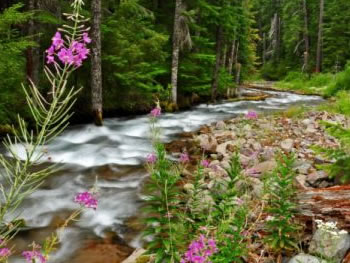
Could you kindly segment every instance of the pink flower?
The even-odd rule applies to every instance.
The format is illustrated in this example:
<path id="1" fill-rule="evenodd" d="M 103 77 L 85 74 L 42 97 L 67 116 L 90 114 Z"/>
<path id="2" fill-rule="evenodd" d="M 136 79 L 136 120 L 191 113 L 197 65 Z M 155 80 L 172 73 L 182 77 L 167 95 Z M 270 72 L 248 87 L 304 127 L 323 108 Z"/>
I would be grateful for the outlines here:
<path id="1" fill-rule="evenodd" d="M 258 117 L 258 116 L 257 112 L 253 111 L 247 111 L 249 112 L 245 115 L 246 119 L 257 119 Z"/>
<path id="2" fill-rule="evenodd" d="M 91 38 L 87 35 L 89 34 L 85 32 L 84 34 L 83 32 L 83 41 L 88 44 L 89 43 L 91 43 Z"/>
<path id="3" fill-rule="evenodd" d="M 160 116 L 161 114 L 161 108 L 159 107 L 157 107 L 153 109 L 150 114 L 151 114 L 152 117 L 156 117 L 155 118 Z"/>
<path id="4" fill-rule="evenodd" d="M 202 160 L 201 163 L 201 165 L 206 168 L 208 168 L 210 165 L 210 161 L 205 159 L 206 160 Z"/>
<path id="5" fill-rule="evenodd" d="M 205 236 L 201 235 L 200 235 L 199 239 L 192 242 L 189 246 L 187 251 L 184 255 L 180 262 L 183 263 L 209 263 L 211 262 L 209 258 L 209 257 L 218 252 L 218 251 L 215 240 L 211 239 L 208 240 Z"/>
<path id="6" fill-rule="evenodd" d="M 95 210 L 97 209 L 98 201 L 94 195 L 92 193 L 88 192 L 81 192 L 83 193 L 79 193 L 75 196 L 74 201 L 75 202 L 87 208 L 91 208 Z"/>
<path id="7" fill-rule="evenodd" d="M 6 248 L 0 248 L 0 258 L 5 257 L 7 257 L 11 255 L 11 253 L 10 249 Z"/>
<path id="8" fill-rule="evenodd" d="M 36 250 L 32 250 L 34 251 L 24 251 L 22 254 L 22 255 L 28 263 L 38 262 L 36 260 L 36 259 L 39 260 L 40 263 L 46 263 L 47 261 L 47 259 L 43 256 L 41 252 Z"/>
<path id="9" fill-rule="evenodd" d="M 54 63 L 54 57 L 55 56 L 49 55 L 47 57 L 47 64 L 49 64 Z"/>
<path id="10" fill-rule="evenodd" d="M 148 155 L 147 158 L 146 157 L 148 163 L 150 164 L 154 164 L 157 160 L 157 156 L 153 153 L 152 153 Z"/>
<path id="11" fill-rule="evenodd" d="M 190 161 L 190 159 L 188 153 L 182 153 L 180 156 L 180 162 L 182 163 L 186 163 Z"/>
<path id="12" fill-rule="evenodd" d="M 63 46 L 64 42 L 62 39 L 60 32 L 56 32 L 56 33 L 52 39 L 52 44 L 55 48 L 57 50 L 61 48 Z"/>
<path id="13" fill-rule="evenodd" d="M 58 53 L 58 57 L 61 61 L 62 63 L 67 64 L 72 64 L 74 62 L 74 58 L 71 50 L 70 49 L 62 48 Z"/>

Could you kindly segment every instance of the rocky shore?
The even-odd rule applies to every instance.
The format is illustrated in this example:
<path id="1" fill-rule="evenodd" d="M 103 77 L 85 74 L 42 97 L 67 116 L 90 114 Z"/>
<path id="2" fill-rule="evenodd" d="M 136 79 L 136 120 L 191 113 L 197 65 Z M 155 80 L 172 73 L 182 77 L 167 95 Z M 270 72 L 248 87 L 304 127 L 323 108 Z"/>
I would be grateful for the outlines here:
<path id="1" fill-rule="evenodd" d="M 339 141 L 327 134 L 320 122 L 323 121 L 340 125 L 350 129 L 350 120 L 342 115 L 314 111 L 294 113 L 289 111 L 277 114 L 257 116 L 250 118 L 243 116 L 205 126 L 195 132 L 182 134 L 179 139 L 166 145 L 167 150 L 173 158 L 178 158 L 180 154 L 186 152 L 191 156 L 191 161 L 183 171 L 184 178 L 189 178 L 188 183 L 183 183 L 184 191 L 190 191 L 193 187 L 190 179 L 200 160 L 204 158 L 210 160 L 210 166 L 204 170 L 203 188 L 203 204 L 211 201 L 210 192 L 212 187 L 218 183 L 228 180 L 228 171 L 233 153 L 238 153 L 245 179 L 242 183 L 250 185 L 249 200 L 258 200 L 262 198 L 263 190 L 263 183 L 260 179 L 262 175 L 275 169 L 277 165 L 275 158 L 277 153 L 293 154 L 295 157 L 294 170 L 297 174 L 295 182 L 298 190 L 299 210 L 298 217 L 305 223 L 305 228 L 302 242 L 307 243 L 306 248 L 311 255 L 302 253 L 283 258 L 283 262 L 298 263 L 312 262 L 316 263 L 327 262 L 322 260 L 323 256 L 334 259 L 334 263 L 349 262 L 350 254 L 346 254 L 350 246 L 350 237 L 347 233 L 350 229 L 350 202 L 345 198 L 350 197 L 350 186 L 340 185 L 339 178 L 329 178 L 327 173 L 318 166 L 333 161 L 326 159 L 315 151 L 315 146 L 327 148 L 335 148 L 339 146 Z M 320 230 L 315 231 L 314 219 L 319 219 L 323 222 L 335 222 L 342 231 L 334 230 L 338 235 L 339 239 L 327 238 L 328 230 L 324 233 Z M 250 254 L 247 262 L 254 262 L 263 252 L 263 245 L 259 243 L 253 244 L 256 252 Z M 274 259 L 264 259 L 260 257 L 261 261 L 255 262 L 275 262 Z M 268 219 L 262 212 L 259 216 L 261 222 Z M 127 262 L 138 262 L 129 258 Z M 263 231 L 257 227 L 257 231 Z"/>

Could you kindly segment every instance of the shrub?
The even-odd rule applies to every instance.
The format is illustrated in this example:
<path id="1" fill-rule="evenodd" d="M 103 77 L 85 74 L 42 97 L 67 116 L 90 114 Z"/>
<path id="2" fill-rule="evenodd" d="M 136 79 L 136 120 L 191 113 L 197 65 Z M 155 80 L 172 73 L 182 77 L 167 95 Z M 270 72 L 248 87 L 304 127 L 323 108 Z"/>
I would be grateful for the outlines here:
<path id="1" fill-rule="evenodd" d="M 326 91 L 326 95 L 329 96 L 334 96 L 337 92 L 347 90 L 347 91 L 350 90 L 350 63 L 348 63 L 345 68 L 345 70 L 341 72 L 336 75 L 335 80 L 329 87 Z"/>

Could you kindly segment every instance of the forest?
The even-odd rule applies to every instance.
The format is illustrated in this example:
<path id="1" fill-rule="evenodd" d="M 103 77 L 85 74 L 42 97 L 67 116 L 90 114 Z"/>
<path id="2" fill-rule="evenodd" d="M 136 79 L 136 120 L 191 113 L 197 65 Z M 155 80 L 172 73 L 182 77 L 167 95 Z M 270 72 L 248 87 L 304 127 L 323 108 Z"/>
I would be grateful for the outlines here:
<path id="1" fill-rule="evenodd" d="M 0 262 L 55 263 L 164 263 L 350 263 L 350 58 L 350 2 L 345 0 L 53 0 L 0 0 L 0 171 Z"/>

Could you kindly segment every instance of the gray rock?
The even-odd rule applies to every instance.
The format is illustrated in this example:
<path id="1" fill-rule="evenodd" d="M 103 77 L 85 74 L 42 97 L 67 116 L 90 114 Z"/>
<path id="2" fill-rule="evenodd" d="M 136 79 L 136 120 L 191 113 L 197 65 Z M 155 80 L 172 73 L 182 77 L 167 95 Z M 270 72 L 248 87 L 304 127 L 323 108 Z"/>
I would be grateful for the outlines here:
<path id="1" fill-rule="evenodd" d="M 268 161 L 262 162 L 256 165 L 252 168 L 250 168 L 258 173 L 262 174 L 273 171 L 277 166 L 277 162 L 275 160 L 272 160 Z"/>
<path id="2" fill-rule="evenodd" d="M 224 121 L 220 121 L 216 123 L 216 129 L 220 130 L 224 130 L 226 127 L 226 125 Z"/>
<path id="3" fill-rule="evenodd" d="M 288 263 L 327 263 L 327 261 L 321 259 L 307 254 L 302 254 L 302 253 L 293 257 Z"/>
<path id="4" fill-rule="evenodd" d="M 328 174 L 324 171 L 315 171 L 307 176 L 306 181 L 312 186 L 317 186 L 320 182 L 325 180 L 329 180 L 329 178 Z"/>
<path id="5" fill-rule="evenodd" d="M 306 132 L 309 133 L 313 133 L 317 132 L 317 130 L 314 124 L 309 124 L 307 127 Z"/>
<path id="6" fill-rule="evenodd" d="M 294 166 L 294 170 L 297 172 L 301 174 L 307 175 L 309 172 L 310 168 L 312 168 L 312 165 L 311 164 L 307 162 L 302 160 L 299 160 L 295 162 Z"/>
<path id="7" fill-rule="evenodd" d="M 281 148 L 286 151 L 291 151 L 294 145 L 294 141 L 291 139 L 286 139 L 282 141 L 281 144 Z"/>
<path id="8" fill-rule="evenodd" d="M 346 233 L 342 233 L 336 230 L 328 231 L 324 229 L 318 229 L 315 233 L 310 243 L 309 252 L 317 254 L 325 258 L 330 259 L 337 263 L 340 263 L 344 257 L 347 251 L 350 247 L 350 235 Z"/>

